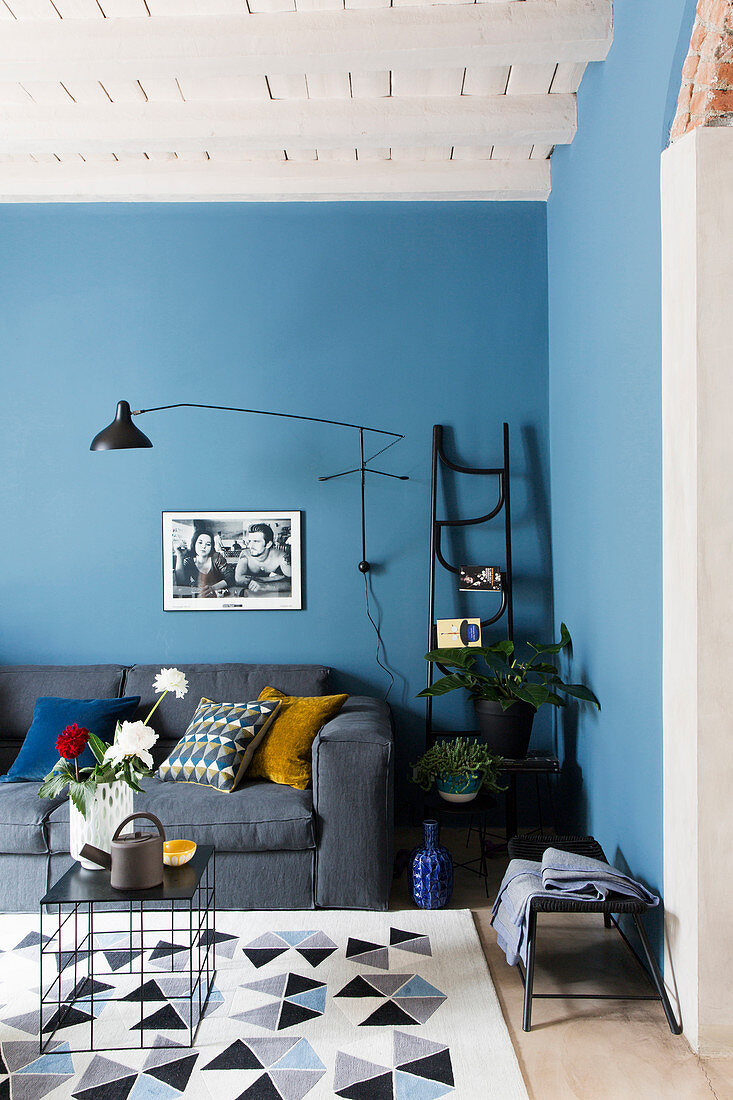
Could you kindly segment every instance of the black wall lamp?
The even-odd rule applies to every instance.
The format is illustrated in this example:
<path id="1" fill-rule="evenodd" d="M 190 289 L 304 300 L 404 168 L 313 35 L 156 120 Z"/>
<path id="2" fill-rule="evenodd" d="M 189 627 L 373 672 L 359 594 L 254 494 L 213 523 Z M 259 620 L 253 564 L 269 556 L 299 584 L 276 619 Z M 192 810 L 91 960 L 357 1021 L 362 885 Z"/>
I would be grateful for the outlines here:
<path id="1" fill-rule="evenodd" d="M 320 477 L 318 481 L 326 481 L 356 473 L 360 474 L 362 558 L 357 568 L 365 575 L 370 568 L 366 553 L 365 482 L 367 473 L 403 480 L 410 480 L 406 475 L 398 475 L 371 468 L 368 464 L 404 437 L 402 434 L 351 423 L 287 413 L 192 403 L 179 403 L 147 409 L 131 410 L 128 401 L 119 401 L 114 420 L 94 437 L 89 449 L 96 451 L 118 449 L 149 448 L 153 446 L 152 442 L 133 422 L 132 417 L 146 413 L 179 408 L 193 408 L 278 417 L 331 425 L 353 429 L 359 433 L 359 465 L 352 469 Z M 365 459 L 364 436 L 366 432 L 388 437 L 392 440 L 369 457 Z"/>

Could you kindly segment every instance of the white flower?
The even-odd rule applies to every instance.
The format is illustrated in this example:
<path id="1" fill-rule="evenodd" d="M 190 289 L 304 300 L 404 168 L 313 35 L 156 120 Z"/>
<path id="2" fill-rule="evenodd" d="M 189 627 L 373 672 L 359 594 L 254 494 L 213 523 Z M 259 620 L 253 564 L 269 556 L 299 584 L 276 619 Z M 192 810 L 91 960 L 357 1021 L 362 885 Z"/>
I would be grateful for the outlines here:
<path id="1" fill-rule="evenodd" d="M 153 758 L 148 750 L 153 746 L 158 739 L 158 735 L 142 721 L 132 722 L 125 721 L 117 725 L 114 743 L 107 750 L 104 757 L 104 762 L 114 765 L 121 764 L 127 757 L 138 757 L 149 768 L 153 768 Z"/>
<path id="2" fill-rule="evenodd" d="M 182 699 L 188 690 L 188 684 L 185 675 L 176 668 L 162 668 L 159 674 L 156 675 L 154 682 L 154 688 L 156 693 L 164 693 L 168 691 L 174 691 L 177 698 Z"/>

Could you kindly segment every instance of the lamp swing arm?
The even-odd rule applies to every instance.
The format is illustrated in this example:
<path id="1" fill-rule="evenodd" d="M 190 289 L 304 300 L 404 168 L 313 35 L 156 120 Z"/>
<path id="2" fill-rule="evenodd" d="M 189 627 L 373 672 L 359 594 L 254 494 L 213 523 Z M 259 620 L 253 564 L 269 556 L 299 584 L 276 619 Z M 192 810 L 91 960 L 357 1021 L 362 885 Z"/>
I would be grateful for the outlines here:
<path id="1" fill-rule="evenodd" d="M 359 452 L 360 462 L 357 468 L 318 478 L 321 482 L 355 473 L 360 475 L 362 559 L 358 569 L 365 574 L 371 569 L 366 556 L 365 480 L 367 472 L 401 480 L 409 480 L 408 476 L 394 474 L 369 467 L 368 463 L 405 438 L 403 434 L 348 422 L 276 411 L 198 403 L 182 402 L 142 409 L 131 410 L 128 401 L 119 401 L 114 421 L 94 437 L 90 446 L 91 450 L 150 448 L 153 444 L 132 422 L 132 416 L 139 416 L 147 413 L 182 408 L 191 408 L 284 418 L 348 428 L 359 432 Z M 366 432 L 388 437 L 388 442 L 365 459 L 364 436 Z"/>
<path id="2" fill-rule="evenodd" d="M 403 434 L 356 424 L 327 419 L 267 410 L 260 410 L 195 403 L 177 403 L 163 406 L 131 410 L 133 416 L 142 415 L 146 413 L 179 408 L 195 408 L 279 417 L 344 427 L 360 431 L 360 467 L 329 475 L 321 476 L 317 479 L 323 482 L 356 473 L 370 473 L 402 480 L 409 480 L 408 475 L 399 475 L 371 468 L 367 465 L 370 461 L 404 438 Z M 369 459 L 364 459 L 363 432 L 370 432 L 390 437 L 390 442 L 376 452 Z"/>
<path id="3" fill-rule="evenodd" d="M 376 661 L 387 672 L 391 681 L 387 696 L 395 679 L 387 665 L 379 659 L 380 646 L 384 650 L 378 622 L 373 618 L 369 606 L 369 581 L 367 576 L 371 567 L 366 557 L 366 508 L 365 493 L 366 473 L 372 473 L 401 480 L 409 480 L 408 475 L 398 475 L 370 468 L 368 464 L 398 442 L 405 438 L 403 434 L 358 424 L 330 419 L 276 411 L 188 402 L 180 402 L 143 409 L 132 410 L 128 402 L 119 400 L 114 421 L 95 436 L 90 445 L 91 451 L 150 448 L 154 445 L 143 432 L 132 423 L 132 417 L 152 412 L 183 408 L 190 408 L 276 417 L 348 428 L 359 432 L 359 465 L 356 469 L 344 471 L 318 479 L 324 481 L 356 473 L 360 475 L 361 535 L 362 560 L 357 565 L 364 578 L 366 614 L 377 635 Z M 389 441 L 365 459 L 364 436 L 366 432 L 387 437 Z"/>
<path id="4" fill-rule="evenodd" d="M 403 434 L 352 423 L 276 411 L 263 410 L 195 403 L 177 403 L 168 405 L 141 409 L 131 410 L 132 415 L 140 415 L 151 412 L 180 408 L 194 408 L 271 416 L 341 426 L 358 430 L 371 432 L 392 437 L 395 442 L 404 438 Z"/>
<path id="5" fill-rule="evenodd" d="M 355 468 L 329 475 L 319 477 L 318 480 L 323 482 L 348 475 L 354 473 L 360 473 L 362 469 L 366 473 L 371 473 L 399 480 L 409 480 L 408 475 L 398 475 L 393 473 L 375 469 L 369 466 L 370 462 L 396 444 L 396 443 L 405 436 L 397 436 L 383 447 L 366 459 L 362 457 L 361 466 Z M 365 428 L 359 429 L 363 436 L 363 431 L 368 431 L 372 429 Z"/>

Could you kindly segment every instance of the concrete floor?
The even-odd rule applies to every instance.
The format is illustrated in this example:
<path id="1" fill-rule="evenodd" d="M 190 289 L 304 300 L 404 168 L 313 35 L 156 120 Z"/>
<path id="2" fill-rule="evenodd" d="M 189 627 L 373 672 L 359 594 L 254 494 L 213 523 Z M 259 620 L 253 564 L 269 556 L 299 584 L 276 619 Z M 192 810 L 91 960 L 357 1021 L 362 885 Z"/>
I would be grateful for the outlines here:
<path id="1" fill-rule="evenodd" d="M 486 957 L 531 1100 L 637 1100 L 733 1100 L 733 1058 L 699 1059 L 691 1050 L 684 1037 L 671 1035 L 660 1002 L 583 1000 L 533 1001 L 532 1032 L 526 1033 L 521 1030 L 523 991 L 517 970 L 508 966 L 489 922 L 491 905 L 506 865 L 506 856 L 490 860 L 489 899 L 485 895 L 483 881 L 469 871 L 457 868 L 451 908 L 469 908 L 473 911 Z M 534 991 L 555 993 L 570 989 L 574 992 L 649 993 L 649 986 L 616 932 L 604 929 L 602 916 L 540 915 Z M 464 859 L 466 832 L 444 829 L 442 839 L 457 861 Z M 393 909 L 410 909 L 406 871 L 394 883 L 391 903 Z M 397 848 L 409 849 L 419 841 L 420 830 L 402 829 L 396 836 Z"/>

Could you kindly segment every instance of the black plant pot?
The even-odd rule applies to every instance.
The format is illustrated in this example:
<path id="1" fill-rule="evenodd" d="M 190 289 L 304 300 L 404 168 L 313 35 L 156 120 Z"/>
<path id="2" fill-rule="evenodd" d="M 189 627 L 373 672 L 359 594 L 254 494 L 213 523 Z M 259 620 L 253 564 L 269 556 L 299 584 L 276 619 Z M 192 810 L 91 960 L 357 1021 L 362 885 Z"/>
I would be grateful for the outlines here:
<path id="1" fill-rule="evenodd" d="M 530 739 L 535 710 L 530 704 L 517 701 L 504 711 L 499 702 L 483 699 L 474 699 L 474 705 L 480 733 L 490 750 L 509 759 L 521 759 L 526 757 Z"/>

